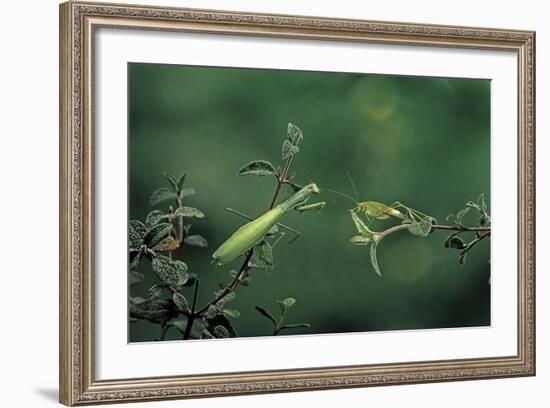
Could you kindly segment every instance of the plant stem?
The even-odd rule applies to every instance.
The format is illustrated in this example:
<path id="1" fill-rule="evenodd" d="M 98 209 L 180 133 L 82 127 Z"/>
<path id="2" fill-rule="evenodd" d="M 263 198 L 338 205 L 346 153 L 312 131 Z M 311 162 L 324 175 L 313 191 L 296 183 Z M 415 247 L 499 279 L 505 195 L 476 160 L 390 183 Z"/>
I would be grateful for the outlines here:
<path id="1" fill-rule="evenodd" d="M 490 235 L 491 231 L 491 227 L 470 227 L 447 225 L 443 225 L 435 224 L 430 227 L 434 230 L 447 230 L 461 232 L 475 232 L 477 233 L 482 232 L 486 232 L 477 238 L 479 240 L 483 239 Z M 399 224 L 379 232 L 379 236 L 382 238 L 393 233 L 398 231 L 407 229 L 409 226 L 409 224 Z"/>
<path id="2" fill-rule="evenodd" d="M 476 231 L 478 232 L 491 231 L 491 227 L 468 227 L 458 226 L 446 225 L 442 225 L 434 224 L 436 225 L 432 225 L 432 229 L 445 230 L 450 230 L 462 232 L 472 232 Z"/>
<path id="3" fill-rule="evenodd" d="M 277 179 L 277 184 L 268 209 L 272 209 L 274 206 L 277 198 L 280 192 L 282 185 L 286 182 L 286 178 L 292 162 L 293 157 L 292 153 L 287 159 L 283 169 Z"/>
<path id="4" fill-rule="evenodd" d="M 178 222 L 179 236 L 178 240 L 180 243 L 180 248 L 184 247 L 183 246 L 182 244 L 184 237 L 184 231 L 185 233 L 184 226 L 183 217 L 179 216 L 181 217 L 178 217 Z M 176 199 L 177 204 L 177 208 L 181 208 L 182 206 L 182 202 L 178 192 L 178 196 Z"/>

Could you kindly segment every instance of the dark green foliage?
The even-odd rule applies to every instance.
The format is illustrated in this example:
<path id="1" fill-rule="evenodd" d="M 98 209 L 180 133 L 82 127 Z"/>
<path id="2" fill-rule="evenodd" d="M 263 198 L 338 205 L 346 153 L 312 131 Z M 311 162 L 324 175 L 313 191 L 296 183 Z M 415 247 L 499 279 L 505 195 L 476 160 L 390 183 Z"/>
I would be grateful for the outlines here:
<path id="1" fill-rule="evenodd" d="M 155 225 L 150 229 L 149 229 L 143 240 L 144 243 L 147 247 L 152 248 L 159 243 L 165 238 L 169 235 L 173 228 L 172 224 L 168 223 L 162 223 Z"/>
<path id="2" fill-rule="evenodd" d="M 190 235 L 185 237 L 184 242 L 186 244 L 191 246 L 200 247 L 204 248 L 208 246 L 208 242 L 207 241 L 203 236 L 199 235 Z"/>
<path id="3" fill-rule="evenodd" d="M 265 160 L 257 160 L 247 164 L 240 169 L 237 174 L 240 176 L 249 175 L 263 176 L 272 175 L 275 173 L 275 169 L 273 165 L 269 162 Z"/>
<path id="4" fill-rule="evenodd" d="M 143 244 L 144 238 L 147 232 L 147 227 L 141 222 L 136 220 L 132 220 L 129 224 L 129 249 L 139 250 L 142 244 Z"/>
<path id="5" fill-rule="evenodd" d="M 482 192 L 476 201 L 470 201 L 466 202 L 465 207 L 461 209 L 456 214 L 450 214 L 446 219 L 458 228 L 458 231 L 451 235 L 445 240 L 444 245 L 447 248 L 459 250 L 458 261 L 461 266 L 465 265 L 469 251 L 481 241 L 489 237 L 491 231 L 490 226 L 491 220 L 486 203 Z M 475 212 L 477 223 L 473 225 L 466 223 L 466 217 L 471 211 Z M 467 243 L 457 235 L 475 231 L 474 237 Z"/>
<path id="6" fill-rule="evenodd" d="M 188 276 L 187 271 L 187 265 L 181 261 L 174 261 L 169 257 L 162 255 L 157 255 L 152 261 L 152 269 L 161 282 L 172 287 L 175 287 L 179 285 L 183 285 L 186 281 Z"/>
<path id="7" fill-rule="evenodd" d="M 282 300 L 276 300 L 275 302 L 279 305 L 280 311 L 279 318 L 277 318 L 271 313 L 266 309 L 258 305 L 255 306 L 256 311 L 261 315 L 266 318 L 272 323 L 273 327 L 273 335 L 277 335 L 283 330 L 287 329 L 302 328 L 307 328 L 311 327 L 309 323 L 293 323 L 289 324 L 285 322 L 286 315 L 289 309 L 295 305 L 296 301 L 293 297 L 289 297 Z"/>

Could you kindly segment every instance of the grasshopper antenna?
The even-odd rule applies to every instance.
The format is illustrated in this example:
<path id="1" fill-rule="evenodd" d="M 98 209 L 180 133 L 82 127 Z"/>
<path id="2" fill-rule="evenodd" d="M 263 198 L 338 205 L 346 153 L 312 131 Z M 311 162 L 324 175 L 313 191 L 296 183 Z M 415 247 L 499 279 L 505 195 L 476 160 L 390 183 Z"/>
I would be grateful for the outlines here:
<path id="1" fill-rule="evenodd" d="M 332 197 L 324 192 L 324 190 L 331 191 L 330 189 L 327 189 L 321 186 L 320 187 L 320 192 L 332 203 L 339 209 L 341 210 L 342 208 Z M 311 182 L 315 182 L 301 170 L 299 170 L 302 175 Z"/>
<path id="2" fill-rule="evenodd" d="M 346 171 L 346 175 L 351 184 L 352 187 L 355 195 L 356 200 L 359 201 L 359 197 L 358 190 L 349 172 L 350 171 Z"/>

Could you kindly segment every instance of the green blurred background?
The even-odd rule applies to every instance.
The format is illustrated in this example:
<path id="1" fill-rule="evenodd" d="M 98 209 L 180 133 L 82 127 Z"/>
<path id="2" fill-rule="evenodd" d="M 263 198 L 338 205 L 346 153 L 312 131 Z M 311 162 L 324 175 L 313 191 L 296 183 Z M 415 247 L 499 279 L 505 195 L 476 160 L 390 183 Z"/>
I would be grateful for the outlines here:
<path id="1" fill-rule="evenodd" d="M 274 178 L 235 175 L 241 166 L 253 160 L 266 159 L 278 166 L 288 121 L 302 129 L 305 138 L 293 165 L 299 184 L 308 182 L 306 175 L 323 187 L 354 194 L 345 173 L 349 171 L 358 187 L 360 201 L 373 200 L 389 203 L 398 200 L 443 222 L 448 214 L 462 208 L 466 201 L 475 200 L 482 191 L 490 205 L 490 80 L 480 80 L 272 70 L 199 67 L 132 63 L 129 67 L 129 218 L 143 220 L 152 209 L 147 201 L 154 190 L 167 184 L 161 173 L 188 173 L 186 186 L 193 186 L 198 193 L 185 202 L 204 211 L 211 219 L 194 222 L 192 232 L 204 235 L 210 243 L 209 249 L 186 248 L 184 259 L 201 280 L 198 305 L 206 303 L 220 284 L 228 282 L 230 269 L 240 267 L 239 260 L 219 268 L 210 264 L 212 253 L 244 220 L 223 210 L 229 206 L 256 217 L 267 208 L 275 183 Z M 464 268 L 457 261 L 457 252 L 442 247 L 447 234 L 439 231 L 424 239 L 399 232 L 382 241 L 377 254 L 384 277 L 377 276 L 370 265 L 368 248 L 352 246 L 348 241 L 355 231 L 348 212 L 354 203 L 334 194 L 338 206 L 321 196 L 328 204 L 322 213 L 289 214 L 283 221 L 301 231 L 304 235 L 289 246 L 285 239 L 275 250 L 275 269 L 269 273 L 253 269 L 251 286 L 239 288 L 231 308 L 240 310 L 241 318 L 233 323 L 241 336 L 270 335 L 272 324 L 253 309 L 257 303 L 277 313 L 276 299 L 295 297 L 298 303 L 288 312 L 288 322 L 309 322 L 312 327 L 286 331 L 283 335 L 383 330 L 440 328 L 490 325 L 490 244 L 488 239 L 471 250 Z M 159 338 L 160 326 L 141 321 L 130 324 L 130 341 L 147 341 Z M 132 288 L 132 296 L 142 296 L 155 281 L 147 261 L 140 266 L 148 281 Z M 182 337 L 172 330 L 167 339 Z"/>

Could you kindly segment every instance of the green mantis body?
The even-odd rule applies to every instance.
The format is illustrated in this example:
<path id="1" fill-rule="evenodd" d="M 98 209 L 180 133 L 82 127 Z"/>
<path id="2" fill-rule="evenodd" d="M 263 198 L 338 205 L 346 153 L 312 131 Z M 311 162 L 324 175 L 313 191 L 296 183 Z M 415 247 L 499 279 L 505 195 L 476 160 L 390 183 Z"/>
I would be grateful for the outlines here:
<path id="1" fill-rule="evenodd" d="M 268 211 L 256 219 L 242 226 L 236 231 L 211 255 L 218 264 L 224 264 L 232 261 L 250 249 L 255 245 L 262 240 L 265 235 L 279 222 L 284 213 L 295 208 L 303 203 L 309 198 L 311 194 L 319 194 L 319 189 L 314 182 L 302 188 L 291 197 Z"/>

